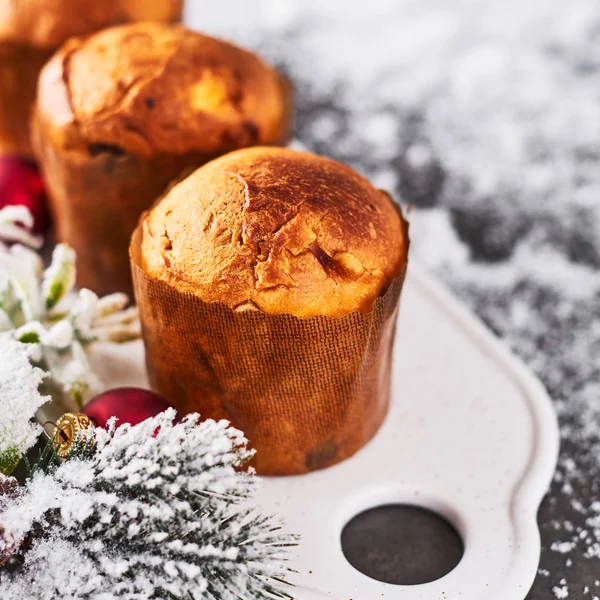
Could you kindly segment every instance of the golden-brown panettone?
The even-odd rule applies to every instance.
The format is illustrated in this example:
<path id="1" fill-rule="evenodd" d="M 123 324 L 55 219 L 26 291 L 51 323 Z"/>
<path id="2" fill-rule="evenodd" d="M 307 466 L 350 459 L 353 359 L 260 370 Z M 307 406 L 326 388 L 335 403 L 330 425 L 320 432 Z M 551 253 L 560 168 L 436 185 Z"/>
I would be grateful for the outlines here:
<path id="1" fill-rule="evenodd" d="M 71 0 L 0 0 L 0 84 L 2 91 L 0 98 L 0 151 L 4 153 L 15 153 L 27 156 L 31 154 L 28 128 L 30 112 L 35 96 L 37 77 L 42 66 L 57 48 L 71 36 L 88 34 L 108 26 L 137 20 L 170 22 L 180 20 L 183 0 L 103 0 L 93 1 Z"/>
<path id="2" fill-rule="evenodd" d="M 218 301 L 239 309 L 255 308 L 269 314 L 287 313 L 304 318 L 320 315 L 339 317 L 353 311 L 366 311 L 406 265 L 408 244 L 403 219 L 390 198 L 349 167 L 331 159 L 287 149 L 258 147 L 234 152 L 208 163 L 171 189 L 143 219 L 142 258 L 149 275 L 166 282 L 180 291 L 193 293 L 206 302 Z"/>
<path id="3" fill-rule="evenodd" d="M 51 51 L 9 42 L 0 42 L 0 154 L 8 155 L 13 154 L 31 158 L 32 152 L 30 140 L 29 121 L 31 111 L 35 96 L 38 75 L 42 67 L 51 55 Z"/>
<path id="4" fill-rule="evenodd" d="M 0 40 L 49 49 L 57 48 L 70 37 L 89 34 L 110 26 L 129 22 L 140 21 L 171 22 L 180 20 L 183 6 L 183 0 L 103 0 L 99 1 L 81 0 L 0 0 Z"/>
<path id="5" fill-rule="evenodd" d="M 255 55 L 225 42 L 188 30 L 181 26 L 147 23 L 138 23 L 105 30 L 91 37 L 70 40 L 53 58 L 41 74 L 36 116 L 45 136 L 57 147 L 89 153 L 94 146 L 115 146 L 126 152 L 147 156 L 163 153 L 175 155 L 197 152 L 212 157 L 232 149 L 256 143 L 269 144 L 281 140 L 287 130 L 285 103 L 278 74 Z"/>
<path id="6" fill-rule="evenodd" d="M 59 238 L 71 244 L 78 253 L 78 283 L 99 292 L 130 291 L 130 274 L 127 251 L 129 239 L 141 212 L 151 205 L 173 179 L 219 155 L 238 148 L 258 144 L 276 144 L 286 141 L 290 125 L 289 89 L 277 72 L 255 55 L 230 44 L 188 30 L 181 26 L 152 23 L 138 23 L 105 30 L 89 37 L 71 39 L 54 56 L 41 72 L 32 126 L 34 143 L 48 186 Z"/>
<path id="7" fill-rule="evenodd" d="M 236 151 L 201 167 L 171 189 L 141 218 L 129 248 L 150 383 L 182 414 L 198 411 L 204 418 L 227 419 L 244 432 L 257 452 L 254 465 L 259 473 L 271 475 L 299 474 L 323 468 L 349 457 L 371 439 L 385 418 L 389 403 L 392 347 L 401 291 L 407 266 L 408 225 L 391 199 L 350 168 L 331 159 L 286 149 L 260 147 Z"/>

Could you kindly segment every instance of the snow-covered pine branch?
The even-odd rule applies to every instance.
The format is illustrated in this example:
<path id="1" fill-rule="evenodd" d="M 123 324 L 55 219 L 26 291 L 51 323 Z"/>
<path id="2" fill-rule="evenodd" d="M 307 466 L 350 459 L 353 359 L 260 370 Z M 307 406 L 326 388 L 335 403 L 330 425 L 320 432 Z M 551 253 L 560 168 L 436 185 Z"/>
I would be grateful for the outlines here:
<path id="1" fill-rule="evenodd" d="M 272 519 L 254 512 L 248 505 L 258 481 L 254 474 L 238 470 L 252 455 L 242 433 L 228 426 L 228 422 L 200 421 L 199 415 L 189 415 L 177 424 L 173 408 L 138 425 L 95 430 L 96 450 L 91 457 L 71 459 L 47 473 L 38 472 L 28 483 L 17 500 L 6 502 L 0 517 L 0 557 L 4 538 L 6 552 L 37 530 L 29 549 L 11 560 L 10 570 L 0 571 L 0 596 L 5 600 L 29 599 L 42 600 L 65 596 L 74 600 L 121 597 L 129 599 L 246 600 L 288 597 L 279 580 L 286 576 L 286 547 L 294 544 L 294 538 L 282 533 Z"/>
<path id="2" fill-rule="evenodd" d="M 0 333 L 0 474 L 9 475 L 25 452 L 35 443 L 41 432 L 41 427 L 31 422 L 33 417 L 38 408 L 51 399 L 40 394 L 38 390 L 44 374 L 30 363 L 26 346 L 16 340 L 8 333 Z"/>

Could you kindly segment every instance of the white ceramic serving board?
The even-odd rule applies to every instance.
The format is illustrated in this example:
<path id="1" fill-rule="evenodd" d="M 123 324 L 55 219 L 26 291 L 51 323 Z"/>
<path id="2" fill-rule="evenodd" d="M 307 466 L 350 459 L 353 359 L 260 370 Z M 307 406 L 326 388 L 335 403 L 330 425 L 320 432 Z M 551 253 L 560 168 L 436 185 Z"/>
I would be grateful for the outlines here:
<path id="1" fill-rule="evenodd" d="M 541 547 L 535 514 L 551 480 L 557 460 L 559 441 L 557 421 L 550 399 L 538 380 L 460 303 L 412 262 L 403 293 L 394 356 L 392 401 L 389 416 L 375 438 L 355 456 L 333 468 L 303 476 L 265 479 L 258 501 L 262 510 L 283 516 L 289 531 L 301 534 L 301 542 L 291 566 L 298 571 L 296 600 L 524 600 L 536 574 Z M 461 534 L 466 548 L 461 562 L 452 572 L 435 582 L 416 586 L 400 586 L 377 582 L 354 569 L 343 556 L 340 539 L 343 526 L 362 510 L 388 503 L 408 503 L 433 509 L 447 518 Z M 92 358 L 109 388 L 127 384 L 146 385 L 141 342 L 121 347 L 98 347 Z"/>

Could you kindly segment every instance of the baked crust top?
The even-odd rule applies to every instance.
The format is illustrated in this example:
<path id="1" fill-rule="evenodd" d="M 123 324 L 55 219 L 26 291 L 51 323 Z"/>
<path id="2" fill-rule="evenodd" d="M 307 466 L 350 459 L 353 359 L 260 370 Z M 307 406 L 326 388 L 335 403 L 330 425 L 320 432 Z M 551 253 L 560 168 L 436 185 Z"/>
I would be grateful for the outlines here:
<path id="1" fill-rule="evenodd" d="M 381 295 L 406 266 L 409 241 L 407 227 L 400 210 L 389 197 L 348 166 L 328 158 L 288 149 L 258 147 L 234 152 L 210 162 L 173 187 L 142 219 L 141 263 L 147 273 L 183 292 L 195 294 L 206 302 L 222 302 L 236 309 L 257 309 L 270 314 L 288 313 L 303 318 L 324 315 L 339 317 L 354 311 L 368 311 L 377 297 Z"/>
<path id="2" fill-rule="evenodd" d="M 104 30 L 89 37 L 71 39 L 58 51 L 42 71 L 38 86 L 38 98 L 34 117 L 44 136 L 56 147 L 94 152 L 109 149 L 143 155 L 201 153 L 210 158 L 231 150 L 251 145 L 277 143 L 283 138 L 289 127 L 285 91 L 279 74 L 255 55 L 228 43 L 186 29 L 180 25 L 140 22 Z"/>

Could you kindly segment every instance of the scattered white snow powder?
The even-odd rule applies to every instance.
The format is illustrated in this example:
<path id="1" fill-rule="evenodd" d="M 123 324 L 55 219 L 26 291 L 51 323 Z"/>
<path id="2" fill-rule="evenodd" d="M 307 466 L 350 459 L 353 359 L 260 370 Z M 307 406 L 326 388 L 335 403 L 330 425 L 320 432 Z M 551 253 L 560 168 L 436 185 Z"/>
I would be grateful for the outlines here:
<path id="1" fill-rule="evenodd" d="M 567 585 L 564 585 L 560 587 L 557 586 L 553 587 L 553 591 L 555 596 L 559 599 L 563 599 L 568 598 L 569 594 Z"/>
<path id="2" fill-rule="evenodd" d="M 415 209 L 411 214 L 413 254 L 442 277 L 541 377 L 556 403 L 561 425 L 562 449 L 556 481 L 540 513 L 543 546 L 541 569 L 548 572 L 533 597 L 549 597 L 553 588 L 578 597 L 586 585 L 593 590 L 600 567 L 600 510 L 593 501 L 600 497 L 600 39 L 600 5 L 597 0 L 495 0 L 373 0 L 367 4 L 353 0 L 262 0 L 258 3 L 223 0 L 217 6 L 207 0 L 197 0 L 186 7 L 192 25 L 258 51 L 288 74 L 296 86 L 296 145 L 346 161 Z M 570 581 L 559 582 L 568 572 Z"/>
<path id="3" fill-rule="evenodd" d="M 576 546 L 576 542 L 564 542 L 560 543 L 556 542 L 552 544 L 551 549 L 552 551 L 561 553 L 562 554 L 567 554 Z"/>
<path id="4" fill-rule="evenodd" d="M 26 346 L 16 341 L 7 333 L 0 333 L 0 473 L 10 474 L 20 458 L 36 441 L 41 431 L 40 426 L 31 422 L 37 409 L 51 398 L 40 395 L 38 390 L 44 373 L 30 364 Z"/>

